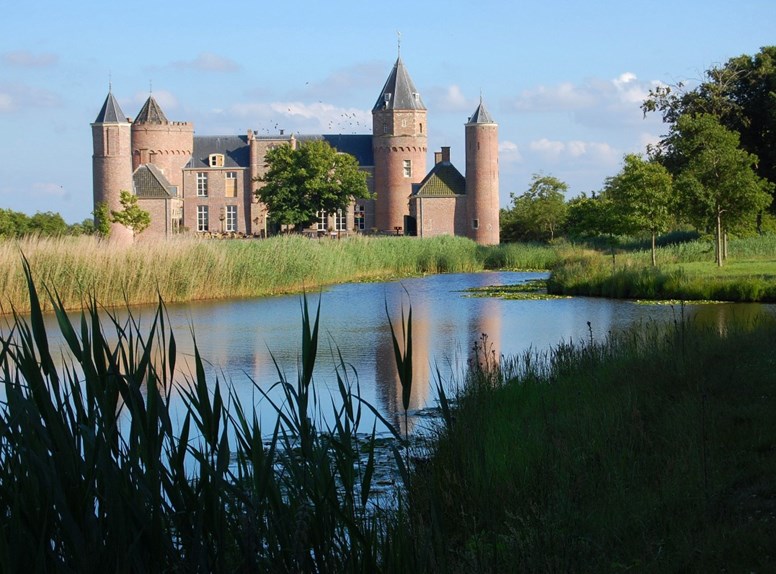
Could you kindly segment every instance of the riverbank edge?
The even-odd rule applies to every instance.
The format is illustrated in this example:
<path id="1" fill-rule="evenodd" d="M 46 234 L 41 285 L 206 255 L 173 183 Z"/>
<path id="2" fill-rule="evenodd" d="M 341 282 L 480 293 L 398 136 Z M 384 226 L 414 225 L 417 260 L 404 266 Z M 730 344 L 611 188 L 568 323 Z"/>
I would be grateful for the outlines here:
<path id="1" fill-rule="evenodd" d="M 558 345 L 551 353 L 491 361 L 487 347 L 481 347 L 467 386 L 439 434 L 431 456 L 416 473 L 410 495 L 415 536 L 432 546 L 439 570 L 483 572 L 518 571 L 608 572 L 633 569 L 643 572 L 771 571 L 776 568 L 776 504 L 776 430 L 771 422 L 776 403 L 773 348 L 776 343 L 776 320 L 765 317 L 749 325 L 716 329 L 681 322 L 669 327 L 646 326 L 599 343 Z"/>
<path id="2" fill-rule="evenodd" d="M 78 310 L 93 301 L 105 307 L 155 304 L 161 299 L 169 303 L 283 295 L 313 291 L 337 284 L 368 281 L 385 281 L 441 273 L 474 272 L 499 269 L 547 268 L 558 259 L 555 250 L 547 246 L 518 245 L 480 246 L 469 239 L 445 236 L 429 239 L 402 237 L 359 237 L 340 240 L 313 240 L 297 236 L 279 236 L 264 240 L 235 240 L 213 241 L 185 238 L 153 245 L 141 243 L 127 247 L 112 246 L 89 238 L 35 239 L 16 242 L 0 242 L 0 290 L 0 314 L 30 312 L 22 261 L 28 261 L 33 278 L 39 287 L 56 293 L 65 309 Z M 52 312 L 50 301 L 43 299 L 41 303 L 44 312 Z"/>

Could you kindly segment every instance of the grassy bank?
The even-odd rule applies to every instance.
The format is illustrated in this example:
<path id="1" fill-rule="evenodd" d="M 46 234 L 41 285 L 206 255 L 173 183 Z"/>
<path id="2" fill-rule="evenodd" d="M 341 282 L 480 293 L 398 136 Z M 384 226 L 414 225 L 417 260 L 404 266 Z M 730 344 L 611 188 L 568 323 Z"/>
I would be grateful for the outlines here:
<path id="1" fill-rule="evenodd" d="M 36 284 L 57 290 L 66 309 L 79 309 L 92 294 L 103 306 L 156 303 L 159 294 L 167 303 L 233 297 L 253 297 L 311 290 L 335 283 L 383 280 L 430 273 L 469 272 L 498 268 L 521 269 L 547 268 L 557 260 L 555 251 L 547 247 L 524 245 L 482 247 L 465 238 L 445 237 L 423 240 L 406 237 L 357 237 L 339 240 L 312 240 L 297 236 L 279 236 L 265 240 L 239 240 L 209 241 L 187 238 L 122 247 L 100 242 L 90 237 L 51 239 L 33 239 L 0 242 L 0 311 L 8 313 L 12 307 L 21 312 L 29 311 L 21 254 L 28 258 Z M 45 310 L 52 310 L 47 301 L 42 301 Z"/>
<path id="2" fill-rule="evenodd" d="M 649 251 L 637 251 L 612 254 L 590 250 L 581 250 L 566 257 L 554 268 L 548 284 L 548 291 L 553 294 L 598 296 L 615 298 L 746 301 L 776 302 L 776 236 L 732 240 L 729 244 L 729 259 L 721 269 L 713 263 L 713 246 L 710 242 L 696 241 L 659 248 L 657 257 L 658 267 L 651 267 Z"/>
<path id="3" fill-rule="evenodd" d="M 431 461 L 417 474 L 412 491 L 414 528 L 432 549 L 439 572 L 707 572 L 731 571 L 762 572 L 776 570 L 776 427 L 772 424 L 776 400 L 776 323 L 772 319 L 727 332 L 680 324 L 672 328 L 646 327 L 599 344 L 563 345 L 542 356 L 528 354 L 496 368 L 486 353 L 480 353 L 480 367 L 437 442 Z"/>

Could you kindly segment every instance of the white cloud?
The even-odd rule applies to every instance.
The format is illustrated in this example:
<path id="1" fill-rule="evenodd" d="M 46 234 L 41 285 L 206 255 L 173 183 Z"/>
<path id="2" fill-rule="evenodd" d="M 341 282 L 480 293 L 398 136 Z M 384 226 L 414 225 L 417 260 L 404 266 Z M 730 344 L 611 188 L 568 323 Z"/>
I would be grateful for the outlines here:
<path id="1" fill-rule="evenodd" d="M 261 133 L 276 134 L 281 128 L 288 133 L 329 133 L 358 134 L 371 133 L 372 120 L 370 111 L 356 108 L 345 108 L 322 102 L 308 103 L 294 101 L 292 102 L 252 102 L 235 104 L 227 112 L 234 117 L 246 119 Z"/>
<path id="2" fill-rule="evenodd" d="M 616 165 L 622 154 L 607 143 L 582 141 L 576 140 L 564 141 L 550 140 L 546 138 L 542 138 L 529 143 L 529 149 L 545 161 L 555 163 L 561 163 L 569 161 L 585 161 L 608 165 Z"/>
<path id="3" fill-rule="evenodd" d="M 13 99 L 9 93 L 0 92 L 0 113 L 9 112 L 13 110 L 14 106 Z"/>
<path id="4" fill-rule="evenodd" d="M 380 85 L 381 81 L 384 81 L 385 67 L 382 62 L 373 61 L 358 64 L 334 70 L 322 80 L 308 79 L 300 83 L 299 89 L 290 90 L 288 98 L 297 99 L 337 100 L 344 99 L 352 101 L 352 92 L 364 90 L 374 91 L 376 98 L 377 94 L 375 87 Z"/>
<path id="5" fill-rule="evenodd" d="M 593 106 L 597 102 L 596 94 L 586 86 L 576 86 L 569 81 L 555 86 L 541 86 L 522 92 L 513 103 L 512 108 L 518 111 L 533 112 L 545 112 L 577 110 Z"/>
<path id="6" fill-rule="evenodd" d="M 458 85 L 450 85 L 437 103 L 441 111 L 457 111 L 470 112 L 474 110 L 475 105 L 466 98 Z"/>
<path id="7" fill-rule="evenodd" d="M 68 196 L 68 194 L 64 189 L 62 185 L 48 182 L 36 182 L 32 184 L 32 190 L 35 195 L 50 197 L 55 197 L 64 198 Z"/>
<path id="8" fill-rule="evenodd" d="M 499 158 L 502 163 L 520 163 L 523 159 L 517 144 L 511 141 L 505 140 L 499 141 Z"/>
<path id="9" fill-rule="evenodd" d="M 581 125 L 598 128 L 620 126 L 624 124 L 634 125 L 645 120 L 640 106 L 657 82 L 652 81 L 648 82 L 642 81 L 632 72 L 624 72 L 612 79 L 592 78 L 578 84 L 566 82 L 552 86 L 539 86 L 523 92 L 515 99 L 508 103 L 507 108 L 523 113 L 533 113 L 540 112 L 565 114 L 571 112 L 575 122 Z M 656 121 L 653 117 L 646 121 Z"/>
<path id="10" fill-rule="evenodd" d="M 50 53 L 35 53 L 23 50 L 7 52 L 2 55 L 2 59 L 4 63 L 17 67 L 30 68 L 38 68 L 54 66 L 58 63 L 58 55 Z"/>
<path id="11" fill-rule="evenodd" d="M 53 108 L 61 105 L 61 101 L 58 95 L 47 90 L 30 86 L 23 84 L 0 84 L 0 113 L 8 113 L 26 109 L 41 108 Z"/>
<path id="12" fill-rule="evenodd" d="M 172 62 L 171 67 L 179 69 L 191 69 L 200 71 L 215 72 L 233 72 L 239 70 L 240 66 L 233 60 L 208 52 L 199 53 L 195 59 L 191 60 Z"/>

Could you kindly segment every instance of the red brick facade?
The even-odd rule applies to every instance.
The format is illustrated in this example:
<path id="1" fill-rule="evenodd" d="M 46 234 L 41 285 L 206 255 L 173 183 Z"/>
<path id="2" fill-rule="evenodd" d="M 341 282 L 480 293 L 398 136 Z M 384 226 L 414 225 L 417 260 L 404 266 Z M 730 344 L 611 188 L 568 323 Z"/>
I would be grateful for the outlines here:
<path id="1" fill-rule="evenodd" d="M 266 173 L 265 157 L 268 150 L 277 145 L 298 145 L 294 135 L 261 136 L 249 129 L 247 136 L 194 136 L 194 126 L 189 122 L 169 122 L 151 97 L 134 124 L 123 117 L 111 93 L 93 128 L 94 203 L 105 202 L 110 210 L 119 210 L 119 191 L 133 189 L 133 174 L 143 166 L 155 165 L 154 191 L 141 196 L 141 207 L 151 213 L 151 224 L 145 234 L 149 239 L 167 237 L 180 231 L 195 233 L 231 233 L 265 237 L 271 231 L 267 209 L 256 199 L 257 179 Z M 307 231 L 320 234 L 365 233 L 405 234 L 410 232 L 422 237 L 449 235 L 467 236 L 481 244 L 499 243 L 498 130 L 481 104 L 465 128 L 466 171 L 464 187 L 423 195 L 417 192 L 427 177 L 427 111 L 399 58 L 373 110 L 373 134 L 353 135 L 299 136 L 299 138 L 326 138 L 338 149 L 370 142 L 369 153 L 356 158 L 369 176 L 368 185 L 374 200 L 359 200 L 341 214 L 325 214 Z M 115 225 L 115 237 L 126 239 L 128 230 Z M 444 160 L 449 166 L 449 148 L 443 148 Z M 455 170 L 457 181 L 463 177 Z"/>

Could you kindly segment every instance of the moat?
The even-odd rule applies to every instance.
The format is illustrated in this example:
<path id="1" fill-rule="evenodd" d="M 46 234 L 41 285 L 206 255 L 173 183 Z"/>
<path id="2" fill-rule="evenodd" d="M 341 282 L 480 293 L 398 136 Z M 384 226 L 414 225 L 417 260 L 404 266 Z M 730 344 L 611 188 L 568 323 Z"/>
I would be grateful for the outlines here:
<path id="1" fill-rule="evenodd" d="M 470 288 L 523 282 L 546 277 L 545 273 L 515 272 L 488 272 L 483 273 L 436 275 L 384 283 L 346 284 L 307 294 L 313 316 L 320 296 L 320 334 L 315 376 L 320 412 L 330 411 L 329 390 L 336 394 L 337 352 L 343 356 L 351 383 L 359 382 L 362 397 L 378 408 L 388 419 L 398 423 L 401 406 L 401 389 L 394 362 L 391 335 L 386 314 L 386 306 L 397 329 L 403 308 L 406 316 L 411 303 L 413 315 L 414 382 L 410 407 L 413 412 L 434 405 L 437 371 L 448 388 L 455 385 L 472 354 L 472 346 L 486 335 L 488 349 L 497 356 L 516 356 L 529 349 L 544 351 L 561 342 L 601 339 L 609 333 L 646 321 L 678 322 L 683 312 L 685 319 L 724 325 L 731 320 L 746 320 L 761 312 L 776 313 L 776 305 L 724 304 L 685 305 L 684 311 L 679 305 L 638 304 L 630 301 L 588 298 L 573 298 L 538 300 L 508 300 L 472 297 L 465 290 Z M 272 409 L 261 399 L 252 382 L 267 390 L 278 378 L 275 360 L 291 383 L 296 381 L 297 365 L 301 352 L 301 295 L 279 297 L 193 303 L 168 306 L 170 322 L 176 337 L 179 373 L 184 376 L 193 370 L 192 329 L 210 379 L 233 384 L 247 404 L 257 403 L 266 428 L 275 423 Z M 146 326 L 156 309 L 151 308 L 132 309 Z M 49 331 L 55 340 L 59 333 L 54 316 L 47 317 Z"/>

